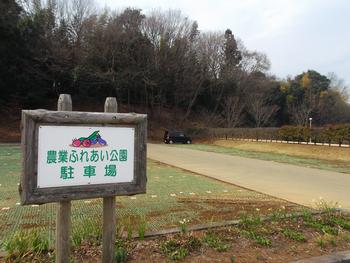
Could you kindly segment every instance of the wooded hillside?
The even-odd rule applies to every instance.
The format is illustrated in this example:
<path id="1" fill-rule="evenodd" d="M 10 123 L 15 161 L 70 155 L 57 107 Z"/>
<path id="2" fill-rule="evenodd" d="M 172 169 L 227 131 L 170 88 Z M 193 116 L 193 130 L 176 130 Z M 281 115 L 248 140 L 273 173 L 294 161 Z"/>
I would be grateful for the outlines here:
<path id="1" fill-rule="evenodd" d="M 240 39 L 229 29 L 216 32 L 200 31 L 200 25 L 176 10 L 143 12 L 137 9 L 129 8 L 119 12 L 98 9 L 92 0 L 48 0 L 44 2 L 39 0 L 1 0 L 0 8 L 0 110 L 10 115 L 16 109 L 54 107 L 59 93 L 71 93 L 75 103 L 87 108 L 89 104 L 102 104 L 106 96 L 116 96 L 126 112 L 140 109 L 150 114 L 151 118 L 167 114 L 168 118 L 176 120 L 176 127 L 191 121 L 203 126 L 214 127 L 251 127 L 278 126 L 288 124 L 306 125 L 309 117 L 313 117 L 313 123 L 320 124 L 350 122 L 350 111 L 347 94 L 343 82 L 333 74 L 325 76 L 313 70 L 306 70 L 298 75 L 281 81 L 269 73 L 270 61 L 266 55 L 257 51 L 248 50 Z"/>

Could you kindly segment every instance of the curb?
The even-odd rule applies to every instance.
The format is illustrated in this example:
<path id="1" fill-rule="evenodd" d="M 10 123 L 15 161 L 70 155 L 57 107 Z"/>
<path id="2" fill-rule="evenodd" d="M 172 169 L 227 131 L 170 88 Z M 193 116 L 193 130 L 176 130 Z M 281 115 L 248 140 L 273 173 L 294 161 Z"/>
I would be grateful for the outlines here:
<path id="1" fill-rule="evenodd" d="M 350 263 L 350 250 L 346 251 L 338 252 L 336 252 L 328 255 L 310 258 L 309 259 L 305 259 L 289 262 L 292 263 Z"/>

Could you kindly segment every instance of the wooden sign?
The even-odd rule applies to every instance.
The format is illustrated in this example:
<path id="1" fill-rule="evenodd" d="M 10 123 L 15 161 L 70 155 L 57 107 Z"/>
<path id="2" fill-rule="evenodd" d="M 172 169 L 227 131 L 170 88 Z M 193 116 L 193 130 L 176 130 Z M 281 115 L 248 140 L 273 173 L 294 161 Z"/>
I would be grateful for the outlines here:
<path id="1" fill-rule="evenodd" d="M 23 169 L 20 192 L 22 204 L 38 204 L 70 200 L 146 193 L 146 135 L 147 115 L 141 114 L 96 113 L 36 110 L 22 110 L 22 127 Z"/>

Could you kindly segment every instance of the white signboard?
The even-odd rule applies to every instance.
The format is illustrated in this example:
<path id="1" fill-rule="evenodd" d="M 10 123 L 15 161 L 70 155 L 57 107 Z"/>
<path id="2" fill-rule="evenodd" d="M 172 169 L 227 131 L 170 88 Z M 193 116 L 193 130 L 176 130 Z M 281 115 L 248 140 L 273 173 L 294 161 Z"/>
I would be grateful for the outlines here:
<path id="1" fill-rule="evenodd" d="M 80 126 L 49 126 L 41 125 L 39 127 L 37 188 L 43 188 L 88 185 L 132 182 L 134 171 L 134 153 L 135 129 L 126 127 L 102 127 Z"/>

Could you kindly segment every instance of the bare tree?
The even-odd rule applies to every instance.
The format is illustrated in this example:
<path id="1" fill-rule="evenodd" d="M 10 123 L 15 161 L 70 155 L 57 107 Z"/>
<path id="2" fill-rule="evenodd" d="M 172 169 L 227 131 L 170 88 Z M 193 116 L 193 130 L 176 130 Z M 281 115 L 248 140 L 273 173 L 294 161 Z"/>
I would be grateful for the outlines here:
<path id="1" fill-rule="evenodd" d="M 240 67 L 243 71 L 248 73 L 257 72 L 266 72 L 270 69 L 271 63 L 267 57 L 268 56 L 264 53 L 259 52 L 255 51 L 251 52 L 252 51 L 246 51 L 242 52 L 242 59 L 240 63 Z"/>
<path id="2" fill-rule="evenodd" d="M 264 94 L 260 93 L 248 96 L 248 111 L 253 118 L 255 123 L 256 128 L 257 127 L 261 127 L 267 124 L 268 122 L 278 109 L 278 106 L 274 105 L 269 105 L 267 104 L 265 99 Z"/>
<path id="3" fill-rule="evenodd" d="M 308 123 L 308 119 L 312 111 L 311 107 L 309 107 L 304 101 L 303 103 L 297 104 L 292 104 L 289 108 L 289 109 L 291 116 L 292 121 L 297 125 L 306 126 Z"/>
<path id="4" fill-rule="evenodd" d="M 218 115 L 215 113 L 204 108 L 200 111 L 200 120 L 204 123 L 205 127 L 220 127 L 224 122 L 224 121 L 220 115 Z"/>
<path id="5" fill-rule="evenodd" d="M 226 98 L 222 106 L 223 110 L 222 114 L 225 120 L 227 128 L 233 128 L 238 126 L 241 122 L 243 117 L 243 113 L 244 105 L 240 97 L 236 96 L 232 96 L 227 98 Z"/>
<path id="6" fill-rule="evenodd" d="M 198 49 L 200 58 L 208 67 L 208 71 L 212 79 L 216 81 L 219 79 L 225 57 L 224 56 L 224 43 L 225 39 L 223 34 L 219 32 L 204 32 L 206 33 L 201 33 L 199 38 L 198 45 Z"/>
<path id="7" fill-rule="evenodd" d="M 59 14 L 60 19 L 65 21 L 69 25 L 69 29 L 71 37 L 71 41 L 78 46 L 80 46 L 82 40 L 84 27 L 84 23 L 86 19 L 96 13 L 96 8 L 93 0 L 58 0 L 57 5 L 60 15 Z"/>
<path id="8" fill-rule="evenodd" d="M 338 77 L 334 72 L 330 72 L 327 76 L 330 81 L 330 88 L 336 92 L 338 92 L 343 100 L 346 101 L 348 101 L 349 97 L 349 87 L 346 85 L 344 80 Z"/>
<path id="9" fill-rule="evenodd" d="M 156 49 L 160 48 L 162 38 L 163 39 L 167 39 L 169 45 L 171 48 L 174 44 L 176 39 L 185 38 L 189 36 L 191 32 L 192 23 L 194 23 L 190 19 L 182 14 L 180 10 L 171 10 L 163 11 L 160 9 L 156 9 L 148 13 L 146 18 L 143 22 L 142 27 L 142 31 L 150 40 Z"/>

